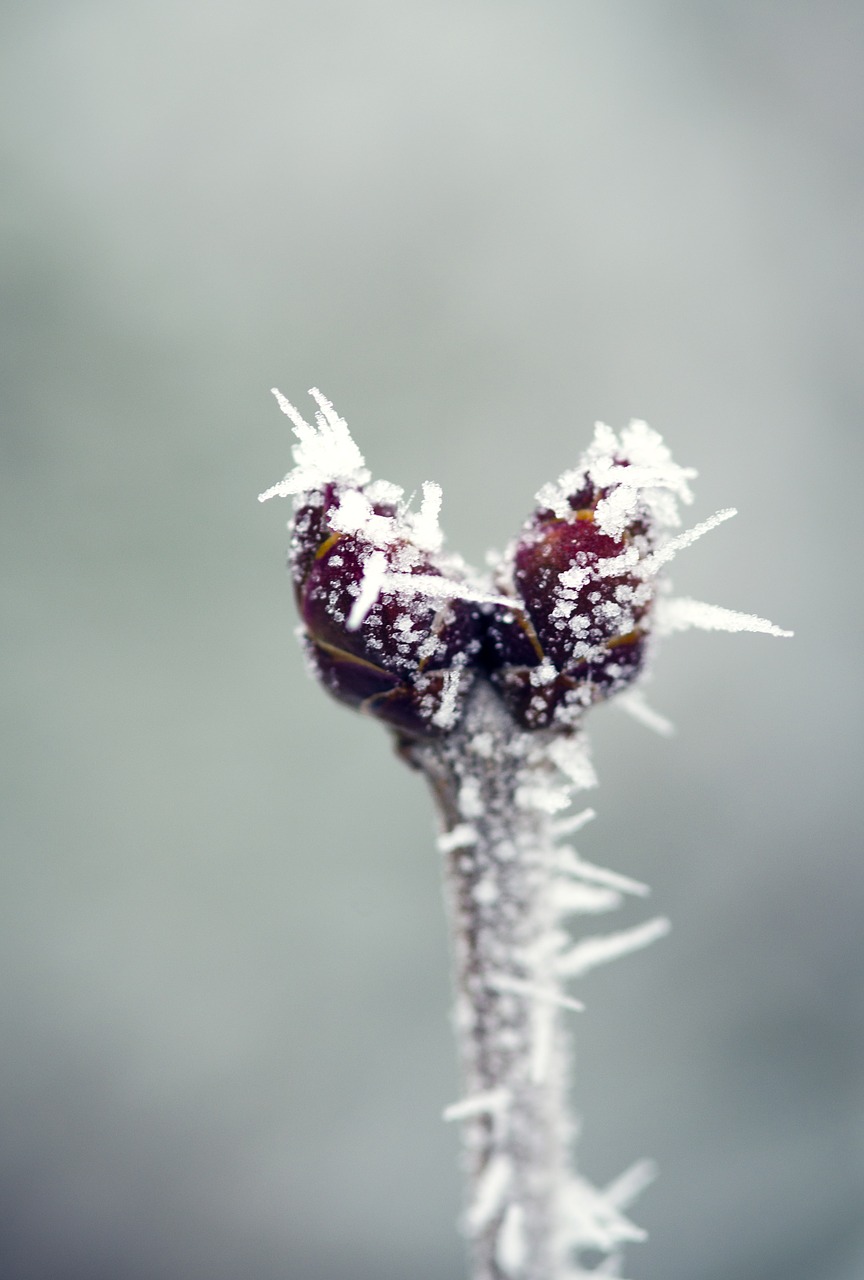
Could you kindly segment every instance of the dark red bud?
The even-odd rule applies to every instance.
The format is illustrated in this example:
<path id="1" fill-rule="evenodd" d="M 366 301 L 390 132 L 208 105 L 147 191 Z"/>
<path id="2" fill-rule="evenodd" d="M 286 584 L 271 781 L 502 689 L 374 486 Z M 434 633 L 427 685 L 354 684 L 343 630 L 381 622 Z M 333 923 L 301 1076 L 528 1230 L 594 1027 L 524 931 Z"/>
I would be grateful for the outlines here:
<path id="1" fill-rule="evenodd" d="M 618 538 L 602 530 L 596 515 L 597 502 L 611 490 L 596 490 L 587 482 L 573 493 L 565 516 L 541 507 L 528 521 L 516 546 L 510 568 L 512 584 L 524 608 L 497 609 L 491 620 L 484 653 L 495 683 L 517 720 L 530 729 L 574 722 L 586 706 L 624 688 L 637 677 L 645 659 L 647 621 L 652 587 L 638 573 L 638 562 L 650 549 L 645 518 L 634 519 Z"/>
<path id="2" fill-rule="evenodd" d="M 352 619 L 352 611 L 360 595 L 371 554 L 383 555 L 387 571 L 409 576 L 444 577 L 433 559 L 403 539 L 376 548 L 360 533 L 341 533 L 332 520 L 342 495 L 332 489 L 306 498 L 295 517 L 295 545 L 292 566 L 299 607 L 306 630 L 307 649 L 321 682 L 337 699 L 387 722 L 402 735 L 417 737 L 447 733 L 458 720 L 480 650 L 483 621 L 478 606 L 461 599 L 441 599 L 386 584 L 361 619 Z M 385 504 L 374 504 L 374 515 L 393 516 L 396 512 Z"/>

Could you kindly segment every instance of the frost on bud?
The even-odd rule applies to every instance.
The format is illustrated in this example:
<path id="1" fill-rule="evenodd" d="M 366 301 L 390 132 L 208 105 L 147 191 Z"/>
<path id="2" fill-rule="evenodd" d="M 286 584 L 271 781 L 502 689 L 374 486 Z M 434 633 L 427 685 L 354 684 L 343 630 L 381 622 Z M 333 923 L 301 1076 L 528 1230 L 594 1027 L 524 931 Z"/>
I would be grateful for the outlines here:
<path id="1" fill-rule="evenodd" d="M 527 728 L 574 727 L 585 708 L 629 686 L 642 671 L 649 639 L 656 572 L 666 527 L 678 525 L 677 499 L 691 501 L 687 481 L 694 473 L 674 464 L 660 437 L 643 423 L 634 422 L 618 437 L 608 428 L 598 423 L 593 444 L 576 470 L 568 472 L 537 494 L 538 505 L 500 569 L 500 587 L 514 598 L 512 608 L 496 607 L 487 634 L 485 656 L 492 679 L 517 721 Z"/>
<path id="2" fill-rule="evenodd" d="M 277 392 L 277 400 L 295 426 L 294 469 L 260 498 L 294 497 L 290 564 L 310 665 L 332 696 L 382 720 L 406 739 L 447 734 L 458 726 L 473 682 L 491 682 L 516 722 L 524 728 L 572 732 L 587 707 L 627 688 L 643 670 L 652 635 L 694 626 L 787 634 L 763 619 L 657 593 L 658 573 L 677 553 L 736 512 L 727 508 L 681 533 L 678 504 L 691 502 L 688 482 L 696 473 L 676 465 L 659 435 L 642 422 L 633 422 L 618 435 L 600 423 L 579 465 L 539 491 L 535 510 L 497 568 L 494 591 L 455 557 L 443 555 L 438 515 L 442 496 L 437 485 L 425 484 L 419 510 L 412 510 L 397 486 L 371 479 L 359 449 L 329 401 L 313 389 L 319 407 L 313 427 Z"/>
<path id="3" fill-rule="evenodd" d="M 321 681 L 336 698 L 376 716 L 410 737 L 445 732 L 455 725 L 472 675 L 468 664 L 479 650 L 477 605 L 461 599 L 447 599 L 448 586 L 437 559 L 406 537 L 396 510 L 385 504 L 369 503 L 369 525 L 381 523 L 378 535 L 363 528 L 351 528 L 345 512 L 364 508 L 347 499 L 365 498 L 361 490 L 342 491 L 340 505 L 329 505 L 334 495 L 322 495 L 322 506 L 300 507 L 295 524 L 294 575 L 299 607 L 305 625 L 307 650 Z"/>
<path id="4" fill-rule="evenodd" d="M 315 673 L 334 698 L 386 722 L 402 736 L 416 738 L 445 733 L 458 723 L 481 644 L 478 599 L 482 594 L 466 586 L 459 562 L 441 555 L 442 536 L 438 525 L 439 487 L 426 484 L 419 512 L 410 512 L 397 485 L 370 481 L 362 457 L 330 404 L 313 391 L 318 400 L 317 433 L 288 405 L 301 444 L 295 447 L 296 469 L 268 494 L 295 495 L 290 567 L 304 628 L 304 645 Z"/>

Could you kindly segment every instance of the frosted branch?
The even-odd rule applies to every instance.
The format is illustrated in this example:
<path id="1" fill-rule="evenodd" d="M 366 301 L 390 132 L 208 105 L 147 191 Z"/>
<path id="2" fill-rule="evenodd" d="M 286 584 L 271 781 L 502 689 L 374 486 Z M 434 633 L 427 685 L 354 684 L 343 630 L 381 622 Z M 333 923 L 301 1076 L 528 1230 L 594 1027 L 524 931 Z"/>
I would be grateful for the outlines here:
<path id="1" fill-rule="evenodd" d="M 690 502 L 693 470 L 677 465 L 658 433 L 635 419 L 619 433 L 599 422 L 579 465 L 539 491 L 537 507 L 505 554 L 482 575 L 442 549 L 441 488 L 424 482 L 419 510 L 412 511 L 399 486 L 370 477 L 362 454 L 330 401 L 313 387 L 316 411 L 311 425 L 278 390 L 273 392 L 294 433 L 293 469 L 259 498 L 293 497 L 291 572 L 302 617 L 302 639 L 310 667 L 331 695 L 389 726 L 402 758 L 426 775 L 441 817 L 440 850 L 452 932 L 456 996 L 453 1023 L 459 1044 L 463 1096 L 443 1110 L 444 1120 L 459 1122 L 466 1174 L 465 1230 L 470 1239 L 473 1280 L 573 1280 L 620 1276 L 622 1247 L 646 1236 L 623 1212 L 656 1174 L 651 1161 L 639 1161 L 601 1190 L 571 1171 L 574 1127 L 567 1110 L 569 1027 L 562 1013 L 585 1007 L 563 990 L 566 981 L 654 943 L 670 930 L 665 916 L 618 932 L 572 939 L 565 927 L 572 917 L 616 910 L 626 894 L 645 897 L 647 884 L 586 861 L 563 843 L 595 816 L 592 808 L 564 817 L 576 793 L 597 785 L 583 724 L 588 709 L 611 698 L 640 723 L 667 737 L 673 726 L 636 689 L 654 635 L 695 628 L 791 635 L 763 618 L 665 594 L 656 577 L 677 554 L 736 513 L 727 507 L 682 533 L 679 507 Z M 600 1251 L 606 1258 L 588 1268 L 582 1250 Z"/>

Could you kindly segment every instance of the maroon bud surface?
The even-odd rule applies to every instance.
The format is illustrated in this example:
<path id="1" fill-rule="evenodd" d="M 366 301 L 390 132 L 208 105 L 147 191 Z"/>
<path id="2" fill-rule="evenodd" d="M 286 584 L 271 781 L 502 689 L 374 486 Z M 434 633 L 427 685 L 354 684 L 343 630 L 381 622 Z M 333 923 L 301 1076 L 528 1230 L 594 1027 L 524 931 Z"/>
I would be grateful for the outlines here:
<path id="1" fill-rule="evenodd" d="M 513 550 L 508 568 L 509 586 L 515 597 L 512 611 L 497 607 L 489 625 L 484 654 L 494 683 L 517 720 L 526 728 L 573 725 L 586 707 L 624 688 L 636 678 L 644 664 L 652 586 L 640 572 L 640 564 L 651 549 L 646 512 L 637 513 L 616 536 L 604 530 L 597 516 L 598 502 L 611 496 L 616 486 L 595 487 L 585 475 L 557 510 L 541 505 L 527 522 Z M 626 463 L 620 462 L 617 469 L 626 477 Z"/>
<path id="2" fill-rule="evenodd" d="M 400 534 L 397 507 L 385 502 L 366 502 L 367 522 L 379 535 L 376 543 L 362 529 L 346 533 L 343 500 L 346 491 L 330 486 L 317 493 L 304 495 L 295 515 L 291 567 L 301 616 L 305 627 L 307 652 L 324 687 L 339 700 L 388 723 L 401 734 L 410 737 L 438 736 L 454 728 L 473 677 L 484 623 L 477 604 L 430 589 L 436 578 L 446 582 L 437 558 Z M 354 614 L 375 556 L 383 580 L 360 617 Z M 355 499 L 365 497 L 360 488 L 348 491 Z M 418 591 L 411 586 L 412 577 L 418 579 Z"/>

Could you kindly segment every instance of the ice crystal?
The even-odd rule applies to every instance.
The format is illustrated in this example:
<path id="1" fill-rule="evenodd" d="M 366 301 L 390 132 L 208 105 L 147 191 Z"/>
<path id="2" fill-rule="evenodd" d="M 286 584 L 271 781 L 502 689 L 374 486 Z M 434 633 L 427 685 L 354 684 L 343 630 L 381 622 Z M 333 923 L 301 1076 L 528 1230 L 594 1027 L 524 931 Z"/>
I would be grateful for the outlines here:
<path id="1" fill-rule="evenodd" d="M 350 485 L 365 485 L 370 478 L 363 456 L 353 439 L 344 420 L 335 411 L 331 403 L 314 387 L 309 393 L 319 405 L 314 427 L 305 421 L 300 413 L 275 387 L 272 392 L 281 410 L 291 420 L 297 440 L 293 450 L 296 465 L 283 480 L 260 495 L 258 501 L 264 501 L 274 496 L 285 496 L 318 490 L 330 483 L 339 482 Z"/>
<path id="2" fill-rule="evenodd" d="M 557 964 L 558 973 L 563 977 L 572 978 L 583 976 L 591 969 L 645 947 L 667 934 L 671 926 L 669 920 L 664 917 L 657 917 L 643 924 L 627 930 L 600 936 L 584 938 L 568 951 L 559 957 Z"/>
<path id="3" fill-rule="evenodd" d="M 683 597 L 662 600 L 658 602 L 657 619 L 657 634 L 666 635 L 692 628 L 733 632 L 747 631 L 766 634 L 778 637 L 791 637 L 793 632 L 779 627 L 764 618 Z"/>
<path id="4" fill-rule="evenodd" d="M 482 1114 L 491 1114 L 505 1110 L 513 1097 L 508 1089 L 498 1088 L 463 1099 L 447 1107 L 442 1114 L 442 1118 L 446 1121 L 460 1120 Z"/>

